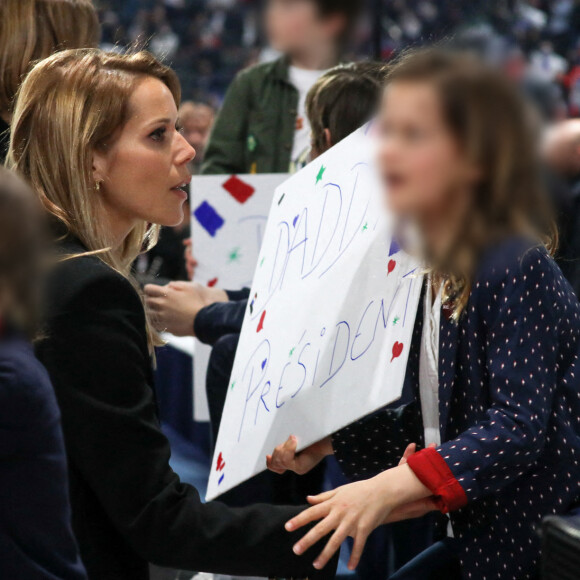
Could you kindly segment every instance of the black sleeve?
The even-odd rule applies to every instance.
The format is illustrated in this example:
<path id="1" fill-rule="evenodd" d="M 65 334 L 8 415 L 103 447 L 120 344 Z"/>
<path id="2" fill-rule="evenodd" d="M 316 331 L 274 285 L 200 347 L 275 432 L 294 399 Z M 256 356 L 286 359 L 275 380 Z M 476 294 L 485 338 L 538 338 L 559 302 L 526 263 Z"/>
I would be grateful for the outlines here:
<path id="1" fill-rule="evenodd" d="M 196 489 L 181 482 L 169 465 L 170 445 L 159 427 L 150 376 L 144 329 L 144 315 L 139 297 L 127 281 L 111 274 L 94 278 L 84 285 L 52 321 L 42 348 L 42 358 L 52 377 L 61 407 L 67 448 L 72 461 L 91 487 L 113 524 L 142 558 L 162 566 L 236 575 L 334 578 L 332 566 L 318 577 L 311 564 L 321 545 L 302 557 L 296 557 L 291 550 L 292 545 L 303 533 L 289 534 L 282 527 L 301 508 L 262 506 L 234 509 L 217 502 L 203 504 Z"/>
<path id="2" fill-rule="evenodd" d="M 248 300 L 250 296 L 251 289 L 246 287 L 239 290 L 226 290 L 226 294 L 227 294 L 230 301 L 235 301 Z"/>
<path id="3" fill-rule="evenodd" d="M 213 345 L 222 337 L 229 334 L 239 334 L 241 331 L 247 306 L 247 300 L 241 300 L 233 302 L 222 302 L 213 304 L 201 309 L 196 317 L 194 324 L 194 329 L 195 335 L 202 343 Z"/>

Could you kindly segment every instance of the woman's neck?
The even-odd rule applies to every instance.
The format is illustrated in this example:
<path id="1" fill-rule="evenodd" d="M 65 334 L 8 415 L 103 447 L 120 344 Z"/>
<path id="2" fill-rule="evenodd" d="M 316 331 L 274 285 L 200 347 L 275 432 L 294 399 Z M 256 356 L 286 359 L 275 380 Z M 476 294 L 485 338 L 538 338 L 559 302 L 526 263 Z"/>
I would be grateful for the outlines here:
<path id="1" fill-rule="evenodd" d="M 124 243 L 131 231 L 135 226 L 137 221 L 134 217 L 129 218 L 114 210 L 104 205 L 101 209 L 101 222 L 104 226 L 104 230 L 107 236 L 107 244 L 112 248 L 112 252 L 116 254 L 120 253 Z"/>

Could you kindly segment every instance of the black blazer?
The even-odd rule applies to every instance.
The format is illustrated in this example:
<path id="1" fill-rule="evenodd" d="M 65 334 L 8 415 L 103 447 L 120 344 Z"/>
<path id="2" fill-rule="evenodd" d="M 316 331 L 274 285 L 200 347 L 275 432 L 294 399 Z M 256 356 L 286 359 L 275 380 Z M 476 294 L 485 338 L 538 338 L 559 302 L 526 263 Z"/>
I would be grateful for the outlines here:
<path id="1" fill-rule="evenodd" d="M 203 504 L 196 489 L 181 482 L 169 466 L 170 446 L 159 426 L 152 383 L 153 378 L 146 338 L 144 309 L 137 293 L 129 282 L 94 256 L 82 256 L 62 262 L 54 269 L 48 281 L 46 338 L 38 344 L 38 355 L 50 373 L 61 409 L 67 450 L 69 457 L 73 525 L 90 580 L 142 580 L 148 578 L 148 562 L 167 567 L 240 575 L 334 578 L 333 568 L 317 574 L 311 564 L 323 546 L 318 546 L 303 557 L 296 557 L 291 550 L 293 543 L 304 534 L 288 534 L 282 525 L 301 510 L 295 507 L 256 506 L 234 509 L 217 502 Z M 66 242 L 60 249 L 68 255 L 86 251 L 78 242 Z"/>
<path id="2" fill-rule="evenodd" d="M 46 369 L 35 358 L 31 346 L 15 334 L 10 333 L 0 339 L 0 579 L 82 580 L 86 578 L 72 530 L 68 489 L 66 457 L 58 407 Z"/>

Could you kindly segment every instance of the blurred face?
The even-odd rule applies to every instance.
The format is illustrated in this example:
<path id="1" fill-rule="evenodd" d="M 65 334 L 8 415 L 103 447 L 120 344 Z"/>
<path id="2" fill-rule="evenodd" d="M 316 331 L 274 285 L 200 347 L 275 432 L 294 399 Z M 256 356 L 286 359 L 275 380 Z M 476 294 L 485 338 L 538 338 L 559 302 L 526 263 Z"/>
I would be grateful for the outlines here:
<path id="1" fill-rule="evenodd" d="M 177 110 L 172 94 L 164 83 L 154 78 L 147 78 L 138 85 L 130 100 L 130 115 L 128 121 L 105 152 L 95 152 L 93 161 L 95 182 L 101 182 L 100 194 L 116 237 L 122 239 L 140 221 L 169 226 L 179 225 L 184 218 L 183 206 L 187 198 L 186 187 L 192 178 L 186 165 L 195 157 L 195 151 L 177 129 Z"/>
<path id="2" fill-rule="evenodd" d="M 213 110 L 204 107 L 196 110 L 194 114 L 189 115 L 182 120 L 182 133 L 187 142 L 195 149 L 198 154 L 202 154 L 207 144 L 214 120 Z"/>
<path id="3" fill-rule="evenodd" d="M 269 41 L 274 49 L 284 53 L 294 55 L 310 49 L 322 43 L 333 41 L 340 32 L 343 25 L 341 17 L 337 15 L 332 15 L 322 18 L 314 1 L 310 0 L 269 0 L 266 11 L 266 28 Z"/>
<path id="4" fill-rule="evenodd" d="M 392 84 L 385 92 L 381 117 L 381 136 L 379 162 L 384 182 L 387 187 L 387 198 L 391 210 L 400 216 L 412 219 L 420 224 L 446 212 L 447 208 L 465 203 L 472 182 L 468 165 L 456 141 L 445 124 L 436 91 L 426 83 L 398 81 Z"/>

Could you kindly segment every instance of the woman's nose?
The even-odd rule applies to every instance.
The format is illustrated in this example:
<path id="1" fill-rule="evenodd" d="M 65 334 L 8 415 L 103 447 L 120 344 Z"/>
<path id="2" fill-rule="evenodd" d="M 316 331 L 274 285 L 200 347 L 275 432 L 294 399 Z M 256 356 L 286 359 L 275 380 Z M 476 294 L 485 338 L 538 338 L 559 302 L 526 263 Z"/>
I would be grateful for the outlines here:
<path id="1" fill-rule="evenodd" d="M 179 149 L 178 164 L 180 165 L 189 163 L 195 159 L 196 155 L 196 151 L 181 134 L 179 136 L 180 141 L 179 145 Z"/>

